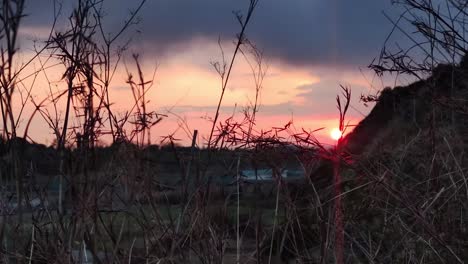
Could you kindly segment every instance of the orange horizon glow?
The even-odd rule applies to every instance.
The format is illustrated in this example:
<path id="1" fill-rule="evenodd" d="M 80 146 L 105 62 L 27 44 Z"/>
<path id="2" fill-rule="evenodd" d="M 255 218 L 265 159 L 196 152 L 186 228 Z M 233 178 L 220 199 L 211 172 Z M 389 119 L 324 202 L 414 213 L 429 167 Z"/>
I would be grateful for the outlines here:
<path id="1" fill-rule="evenodd" d="M 209 58 L 205 64 L 199 62 L 204 58 L 217 53 L 217 43 L 204 43 L 195 44 L 182 52 L 162 59 L 156 63 L 148 57 L 142 57 L 143 74 L 150 81 L 154 73 L 154 85 L 146 94 L 148 109 L 167 116 L 151 132 L 152 142 L 156 143 L 169 134 L 179 137 L 181 144 L 191 144 L 191 131 L 198 129 L 202 146 L 212 125 L 208 120 L 216 113 L 211 113 L 217 104 L 221 92 L 220 77 L 209 65 Z M 314 136 L 323 143 L 333 145 L 339 137 L 337 133 L 330 135 L 330 128 L 335 127 L 338 122 L 334 107 L 329 105 L 334 104 L 336 94 L 329 82 L 336 79 L 336 87 L 343 82 L 349 82 L 352 87 L 358 81 L 351 78 L 351 71 L 340 77 L 335 75 L 335 71 L 319 65 L 313 68 L 298 67 L 271 60 L 268 64 L 268 70 L 262 84 L 255 130 L 267 130 L 273 127 L 279 127 L 293 120 L 295 128 L 298 132 L 303 128 L 309 131 L 324 127 L 329 129 L 317 131 Z M 255 97 L 255 84 L 249 65 L 240 58 L 236 63 L 222 104 L 224 108 L 221 112 L 218 122 L 234 114 L 242 119 L 242 109 L 252 104 Z M 33 86 L 33 98 L 39 102 L 48 96 L 49 89 L 56 93 L 67 88 L 62 79 L 64 67 L 59 64 L 22 81 L 26 87 Z M 131 72 L 136 71 L 129 60 L 125 65 L 123 63 L 117 70 L 110 86 L 110 99 L 115 115 L 124 114 L 133 104 L 131 91 L 126 82 L 127 76 L 126 68 Z M 32 121 L 28 136 L 38 142 L 47 144 L 55 138 L 41 115 L 36 113 Z M 28 103 L 23 112 L 23 125 L 34 110 L 34 105 Z M 58 118 L 63 119 L 66 100 L 57 100 Z M 362 117 L 353 112 L 348 117 L 354 124 Z M 19 95 L 16 96 L 15 112 L 19 112 L 21 108 Z M 80 125 L 80 120 L 72 117 L 70 127 Z M 22 56 L 31 57 L 33 53 L 23 52 Z M 35 71 L 32 68 L 22 74 L 28 75 Z M 200 46 L 206 49 L 203 54 L 199 54 Z M 310 92 L 317 93 L 317 97 L 310 97 Z M 301 111 L 296 111 L 296 107 L 302 107 Z M 310 107 L 310 112 L 303 110 Z M 50 60 L 49 64 L 53 65 L 54 61 Z M 52 114 L 54 109 L 48 109 Z M 20 131 L 25 127 L 20 125 Z M 360 94 L 358 89 L 355 93 Z"/>

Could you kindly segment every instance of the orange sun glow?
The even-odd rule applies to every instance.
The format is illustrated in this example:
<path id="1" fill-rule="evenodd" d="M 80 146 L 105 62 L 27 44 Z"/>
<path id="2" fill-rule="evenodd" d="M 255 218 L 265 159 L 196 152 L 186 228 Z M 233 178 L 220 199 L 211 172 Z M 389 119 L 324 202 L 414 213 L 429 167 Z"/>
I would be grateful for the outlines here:
<path id="1" fill-rule="evenodd" d="M 333 128 L 335 129 L 332 129 L 330 133 L 330 137 L 335 140 L 339 140 L 342 136 L 342 131 L 341 131 L 337 128 Z"/>

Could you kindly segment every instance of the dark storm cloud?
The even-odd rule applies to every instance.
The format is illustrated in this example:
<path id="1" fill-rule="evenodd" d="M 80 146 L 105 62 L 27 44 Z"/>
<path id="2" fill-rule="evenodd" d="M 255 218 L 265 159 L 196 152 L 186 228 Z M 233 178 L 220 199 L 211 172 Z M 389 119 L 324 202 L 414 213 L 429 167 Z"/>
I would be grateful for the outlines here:
<path id="1" fill-rule="evenodd" d="M 341 65 L 367 65 L 378 53 L 386 36 L 391 29 L 391 25 L 382 14 L 382 9 L 395 17 L 396 11 L 391 5 L 390 1 L 376 0 L 358 0 L 354 1 L 344 0 L 261 0 L 247 32 L 248 36 L 264 50 L 267 56 L 294 65 L 311 65 L 318 64 Z M 140 13 L 141 22 L 138 26 L 142 33 L 136 38 L 136 45 L 142 44 L 149 50 L 144 52 L 163 53 L 177 52 L 174 47 L 182 47 L 195 38 L 203 38 L 216 41 L 219 35 L 225 40 L 231 39 L 240 28 L 232 12 L 236 10 L 245 11 L 249 0 L 149 0 Z M 107 28 L 114 29 L 123 23 L 129 11 L 137 6 L 139 1 L 114 0 L 106 2 L 107 18 Z M 51 22 L 51 0 L 28 0 L 28 11 L 32 16 L 25 22 L 30 25 Z M 70 0 L 63 2 L 69 6 Z"/>

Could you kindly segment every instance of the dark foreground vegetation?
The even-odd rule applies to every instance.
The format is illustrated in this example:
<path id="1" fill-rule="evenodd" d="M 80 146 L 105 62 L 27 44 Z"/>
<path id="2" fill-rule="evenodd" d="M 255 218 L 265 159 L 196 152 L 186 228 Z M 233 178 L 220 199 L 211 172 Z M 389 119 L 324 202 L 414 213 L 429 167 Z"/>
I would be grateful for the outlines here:
<path id="1" fill-rule="evenodd" d="M 131 29 L 136 15 L 145 2 L 141 1 L 116 35 L 108 35 L 102 27 L 101 1 L 81 0 L 70 17 L 69 31 L 51 33 L 33 59 L 44 66 L 39 58 L 45 54 L 64 65 L 63 81 L 66 88 L 39 101 L 22 81 L 22 68 L 13 67 L 17 59 L 16 37 L 23 14 L 24 0 L 4 0 L 0 8 L 1 36 L 0 80 L 2 120 L 2 138 L 0 142 L 0 262 L 5 263 L 464 263 L 468 258 L 468 181 L 467 177 L 468 69 L 464 38 L 466 5 L 463 1 L 447 1 L 447 10 L 433 6 L 431 1 L 406 0 L 399 3 L 409 11 L 401 16 L 417 29 L 418 37 L 409 50 L 384 48 L 380 58 L 371 66 L 377 74 L 394 73 L 411 75 L 417 80 L 411 85 L 385 89 L 376 95 L 361 97 L 366 102 L 375 101 L 374 109 L 353 131 L 331 148 L 322 145 L 309 130 L 295 131 L 290 123 L 259 132 L 255 126 L 258 97 L 264 75 L 262 53 L 245 37 L 245 30 L 259 1 L 250 0 L 245 14 L 236 13 L 240 28 L 231 60 L 212 63 L 222 81 L 221 94 L 209 137 L 202 145 L 195 130 L 192 134 L 193 145 L 181 148 L 170 134 L 160 146 L 151 144 L 151 127 L 164 124 L 164 116 L 149 110 L 145 96 L 153 81 L 146 80 L 139 63 L 138 55 L 133 55 L 137 74 L 128 73 L 128 83 L 133 93 L 134 107 L 125 113 L 114 113 L 108 92 L 112 82 L 113 70 L 125 50 L 120 44 L 127 43 L 124 32 Z M 239 53 L 251 62 L 257 93 L 256 101 L 244 109 L 242 116 L 220 120 L 219 111 L 232 67 Z M 55 139 L 51 147 L 31 142 L 29 123 L 35 118 L 42 118 L 50 127 Z M 337 98 L 341 131 L 347 129 L 346 117 L 352 90 L 343 86 L 343 94 Z M 33 103 L 35 111 L 26 118 L 12 106 L 18 96 L 23 106 Z M 98 141 L 104 137 L 111 139 L 110 146 L 99 146 Z M 61 100 L 65 104 L 64 115 L 58 115 Z M 415 47 L 424 57 L 410 56 Z"/>

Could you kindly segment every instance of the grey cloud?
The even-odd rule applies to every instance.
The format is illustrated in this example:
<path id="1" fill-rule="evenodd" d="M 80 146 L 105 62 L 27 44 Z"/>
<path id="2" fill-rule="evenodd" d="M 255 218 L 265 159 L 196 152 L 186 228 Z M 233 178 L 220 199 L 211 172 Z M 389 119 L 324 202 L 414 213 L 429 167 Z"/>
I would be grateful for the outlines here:
<path id="1" fill-rule="evenodd" d="M 299 0 L 290 1 L 278 0 L 262 0 L 259 4 L 247 33 L 249 37 L 263 49 L 269 58 L 276 59 L 288 64 L 304 66 L 321 64 L 338 65 L 367 65 L 378 53 L 386 36 L 391 29 L 391 25 L 380 12 L 384 10 L 394 15 L 399 11 L 391 7 L 390 1 L 362 0 L 353 1 L 345 0 L 329 0 L 325 1 Z M 142 22 L 136 27 L 143 32 L 136 37 L 135 45 L 144 44 L 148 51 L 160 55 L 177 52 L 177 47 L 183 47 L 196 37 L 215 40 L 220 36 L 226 40 L 232 38 L 240 28 L 231 11 L 235 10 L 246 10 L 249 0 L 153 0 L 146 3 L 140 15 Z M 129 10 L 137 6 L 139 1 L 113 0 L 106 2 L 105 7 L 108 15 L 106 28 L 112 31 L 128 17 Z M 51 1 L 41 0 L 36 1 L 28 0 L 28 11 L 31 15 L 26 24 L 51 23 Z M 62 0 L 65 4 L 64 14 L 74 1 Z"/>
<path id="2" fill-rule="evenodd" d="M 344 0 L 321 1 L 299 0 L 294 1 L 270 0 L 260 2 L 247 33 L 250 38 L 260 47 L 264 49 L 267 56 L 295 65 L 332 64 L 368 64 L 378 53 L 391 26 L 381 13 L 382 9 L 393 10 L 388 2 L 371 0 L 350 1 Z M 144 40 L 153 42 L 162 49 L 170 51 L 172 44 L 188 42 L 192 37 L 202 37 L 215 40 L 221 34 L 225 39 L 233 36 L 240 29 L 230 11 L 244 8 L 248 1 L 234 1 L 202 0 L 196 1 L 184 0 L 167 2 L 155 1 L 150 3 L 142 14 L 143 22 L 142 28 Z"/>

